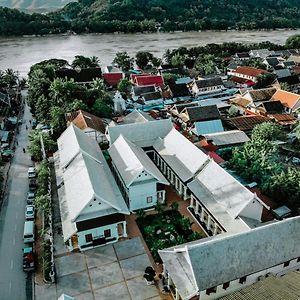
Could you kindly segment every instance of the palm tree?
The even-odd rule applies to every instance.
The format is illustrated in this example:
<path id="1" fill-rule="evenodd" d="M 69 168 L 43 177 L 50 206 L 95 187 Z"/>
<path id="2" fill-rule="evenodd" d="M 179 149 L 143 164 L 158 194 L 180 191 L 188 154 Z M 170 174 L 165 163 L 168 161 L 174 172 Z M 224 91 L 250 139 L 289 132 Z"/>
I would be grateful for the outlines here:
<path id="1" fill-rule="evenodd" d="M 19 77 L 18 74 L 19 76 L 18 72 L 17 72 L 12 69 L 8 68 L 4 73 L 2 77 L 3 78 L 5 83 L 7 87 L 12 87 L 16 85 L 17 85 Z"/>
<path id="2" fill-rule="evenodd" d="M 90 67 L 96 67 L 94 68 L 99 67 L 100 67 L 100 61 L 98 57 L 94 56 L 93 56 L 89 58 L 91 63 Z"/>

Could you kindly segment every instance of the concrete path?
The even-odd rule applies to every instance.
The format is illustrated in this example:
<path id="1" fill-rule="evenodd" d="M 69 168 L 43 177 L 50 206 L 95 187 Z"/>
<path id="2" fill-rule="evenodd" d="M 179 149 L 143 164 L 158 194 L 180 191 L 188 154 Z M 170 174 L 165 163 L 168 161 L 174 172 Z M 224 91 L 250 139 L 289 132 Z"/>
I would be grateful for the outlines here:
<path id="1" fill-rule="evenodd" d="M 27 142 L 28 132 L 25 128 L 25 122 L 19 127 L 20 131 L 17 137 L 18 143 L 18 147 L 12 160 L 8 180 L 8 188 L 0 213 L 0 300 L 19 300 L 32 299 L 32 274 L 23 272 L 22 265 L 22 248 L 24 247 L 23 238 L 23 234 L 25 215 L 26 196 L 28 189 L 28 182 L 27 173 L 28 167 L 33 164 L 28 153 L 23 154 L 22 147 L 27 148 Z M 23 120 L 27 120 L 27 126 L 31 115 L 26 105 Z"/>

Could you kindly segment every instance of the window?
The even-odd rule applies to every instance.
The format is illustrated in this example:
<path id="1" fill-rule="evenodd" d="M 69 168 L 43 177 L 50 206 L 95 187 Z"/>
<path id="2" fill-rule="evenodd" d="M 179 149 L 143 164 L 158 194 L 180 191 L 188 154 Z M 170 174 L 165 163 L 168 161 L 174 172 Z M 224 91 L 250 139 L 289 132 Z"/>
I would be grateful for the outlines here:
<path id="1" fill-rule="evenodd" d="M 85 235 L 86 244 L 87 243 L 92 242 L 93 239 L 92 234 L 89 234 Z"/>
<path id="2" fill-rule="evenodd" d="M 242 284 L 246 282 L 246 276 L 242 277 L 241 277 L 239 281 L 240 284 Z"/>
<path id="3" fill-rule="evenodd" d="M 289 263 L 291 262 L 288 261 L 284 263 L 284 267 L 290 266 L 289 265 Z"/>
<path id="4" fill-rule="evenodd" d="M 206 294 L 209 295 L 212 293 L 216 293 L 217 291 L 217 287 L 212 287 L 206 290 Z"/>
<path id="5" fill-rule="evenodd" d="M 227 282 L 223 284 L 223 289 L 225 290 L 229 287 L 230 283 L 231 282 Z"/>
<path id="6" fill-rule="evenodd" d="M 104 236 L 106 237 L 110 237 L 111 235 L 111 229 L 107 229 L 105 230 L 104 231 Z"/>
<path id="7" fill-rule="evenodd" d="M 147 203 L 152 203 L 152 196 L 148 196 L 147 199 Z"/>

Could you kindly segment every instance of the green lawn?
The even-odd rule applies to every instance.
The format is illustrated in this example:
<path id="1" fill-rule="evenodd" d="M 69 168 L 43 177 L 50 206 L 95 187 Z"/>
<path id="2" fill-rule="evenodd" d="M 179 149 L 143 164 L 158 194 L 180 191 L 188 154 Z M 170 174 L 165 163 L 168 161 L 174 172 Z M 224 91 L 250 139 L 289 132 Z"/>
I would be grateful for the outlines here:
<path id="1" fill-rule="evenodd" d="M 200 233 L 191 231 L 191 223 L 189 219 L 184 217 L 176 210 L 165 210 L 167 211 L 160 212 L 154 215 L 149 215 L 137 218 L 137 223 L 153 257 L 156 262 L 161 262 L 158 252 L 159 250 L 184 243 L 195 240 L 201 239 L 203 237 Z"/>

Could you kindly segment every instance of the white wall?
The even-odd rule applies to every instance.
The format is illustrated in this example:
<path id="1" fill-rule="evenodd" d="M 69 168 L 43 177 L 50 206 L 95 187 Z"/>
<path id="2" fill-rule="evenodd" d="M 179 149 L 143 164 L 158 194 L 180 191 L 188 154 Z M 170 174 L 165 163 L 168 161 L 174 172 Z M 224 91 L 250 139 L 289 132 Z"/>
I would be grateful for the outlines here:
<path id="1" fill-rule="evenodd" d="M 98 199 L 95 198 L 93 198 L 97 200 L 95 201 L 92 199 L 86 207 L 81 211 L 80 216 L 81 220 L 91 219 L 89 217 L 91 213 L 99 212 L 103 210 L 110 209 L 111 207 L 111 206 L 104 202 Z M 95 216 L 92 217 L 95 218 Z M 100 203 L 102 204 L 99 204 Z"/>
<path id="2" fill-rule="evenodd" d="M 129 197 L 130 203 L 129 201 L 130 210 L 132 211 L 134 210 L 146 208 L 154 206 L 157 204 L 157 180 L 153 178 L 150 174 L 143 172 L 134 182 L 129 188 Z M 149 197 L 152 196 L 152 201 L 151 203 L 147 203 L 147 197 Z"/>
<path id="3" fill-rule="evenodd" d="M 217 292 L 215 293 L 211 293 L 210 295 L 206 295 L 206 290 L 200 292 L 200 300 L 213 299 L 218 299 L 218 298 L 223 296 L 234 292 L 244 288 L 256 282 L 257 282 L 259 277 L 262 276 L 261 280 L 262 279 L 269 273 L 273 274 L 274 276 L 278 276 L 278 277 L 286 274 L 292 271 L 300 268 L 300 262 L 297 263 L 297 259 L 293 259 L 290 263 L 288 267 L 284 267 L 283 264 L 278 265 L 276 266 L 247 276 L 246 280 L 243 284 L 239 283 L 239 279 L 230 282 L 230 286 L 225 290 L 223 289 L 223 285 L 218 286 L 217 288 Z"/>
<path id="4" fill-rule="evenodd" d="M 263 210 L 263 206 L 257 199 L 253 199 L 241 212 L 239 215 L 242 216 L 250 218 L 256 220 L 261 221 L 262 214 Z"/>
<path id="5" fill-rule="evenodd" d="M 93 239 L 98 238 L 102 236 L 104 236 L 104 230 L 109 229 L 111 230 L 111 236 L 108 238 L 114 237 L 117 239 L 109 243 L 111 243 L 116 242 L 118 239 L 118 230 L 117 223 L 113 223 L 115 224 L 110 224 L 105 226 L 91 229 L 84 231 L 79 232 L 77 233 L 78 237 L 78 244 L 80 249 L 82 245 L 86 245 L 85 235 L 90 234 L 92 234 L 93 238 Z M 91 242 L 91 247 L 87 247 L 83 249 L 80 250 L 84 251 L 93 248 L 92 244 Z"/>
<path id="6" fill-rule="evenodd" d="M 95 130 L 96 129 L 89 128 L 85 128 L 83 131 L 90 137 L 97 141 L 99 143 L 103 143 L 101 142 L 107 141 L 106 135 L 100 132 Z"/>

